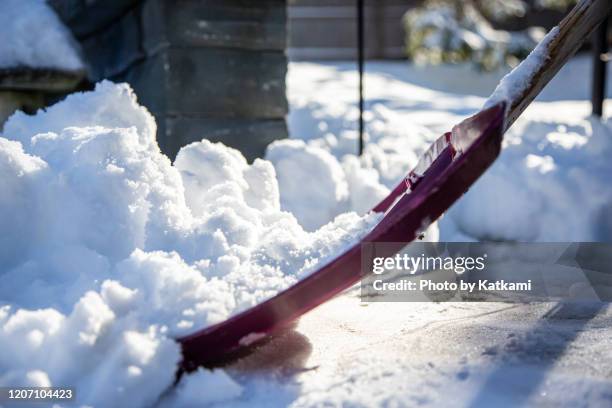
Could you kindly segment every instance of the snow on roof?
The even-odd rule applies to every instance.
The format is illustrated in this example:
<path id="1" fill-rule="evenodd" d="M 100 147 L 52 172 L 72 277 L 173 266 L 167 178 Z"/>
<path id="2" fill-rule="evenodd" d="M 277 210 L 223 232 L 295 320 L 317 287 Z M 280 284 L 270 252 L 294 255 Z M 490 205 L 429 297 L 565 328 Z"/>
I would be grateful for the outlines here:
<path id="1" fill-rule="evenodd" d="M 77 43 L 52 9 L 48 6 L 44 0 L 1 0 L 0 5 L 0 37 L 3 41 L 0 45 L 0 69 L 27 67 L 34 68 L 57 69 L 71 71 L 83 70 L 83 63 L 77 51 Z"/>

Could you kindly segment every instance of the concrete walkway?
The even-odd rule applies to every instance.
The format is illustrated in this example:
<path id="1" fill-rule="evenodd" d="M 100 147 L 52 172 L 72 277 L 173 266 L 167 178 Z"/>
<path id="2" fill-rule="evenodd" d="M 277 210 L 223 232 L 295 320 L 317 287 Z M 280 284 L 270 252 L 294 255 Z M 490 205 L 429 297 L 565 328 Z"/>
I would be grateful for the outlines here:
<path id="1" fill-rule="evenodd" d="M 548 303 L 524 305 L 496 303 L 360 303 L 358 292 L 354 291 L 333 300 L 305 316 L 294 330 L 282 334 L 230 367 L 229 373 L 245 386 L 244 404 L 250 406 L 267 404 L 305 406 L 324 404 L 348 406 L 453 406 L 477 407 L 500 406 L 612 406 L 612 308 L 607 304 L 558 304 Z"/>

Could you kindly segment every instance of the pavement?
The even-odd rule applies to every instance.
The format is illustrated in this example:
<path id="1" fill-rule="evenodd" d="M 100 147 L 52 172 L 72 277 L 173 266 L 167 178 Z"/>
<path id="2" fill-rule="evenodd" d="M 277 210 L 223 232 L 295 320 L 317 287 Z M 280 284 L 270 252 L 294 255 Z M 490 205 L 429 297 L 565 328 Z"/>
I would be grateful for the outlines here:
<path id="1" fill-rule="evenodd" d="M 296 327 L 255 348 L 251 354 L 227 367 L 229 374 L 245 387 L 243 403 L 248 406 L 269 405 L 286 406 L 453 406 L 476 407 L 503 406 L 612 406 L 612 307 L 605 303 L 548 303 L 526 304 L 490 303 L 362 303 L 358 291 L 353 290 L 329 302 L 302 318 Z"/>

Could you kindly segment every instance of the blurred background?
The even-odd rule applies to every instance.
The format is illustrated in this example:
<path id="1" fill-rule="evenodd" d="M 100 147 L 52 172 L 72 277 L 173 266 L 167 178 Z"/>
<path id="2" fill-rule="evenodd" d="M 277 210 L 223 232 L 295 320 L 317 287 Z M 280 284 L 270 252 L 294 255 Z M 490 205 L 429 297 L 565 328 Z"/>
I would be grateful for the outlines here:
<path id="1" fill-rule="evenodd" d="M 354 60 L 357 54 L 356 29 L 357 2 L 353 0 L 113 0 L 48 0 L 47 4 L 57 15 L 70 35 L 68 40 L 82 59 L 82 65 L 50 64 L 43 58 L 23 58 L 18 52 L 34 54 L 41 37 L 52 37 L 44 32 L 28 37 L 28 33 L 48 25 L 37 21 L 41 16 L 31 5 L 40 2 L 6 0 L 2 4 L 6 21 L 3 30 L 8 38 L 24 37 L 15 45 L 3 45 L 1 51 L 8 55 L 0 59 L 0 124 L 16 109 L 32 112 L 76 90 L 91 89 L 96 82 L 104 79 L 129 82 L 140 100 L 157 118 L 159 147 L 173 159 L 180 147 L 204 137 L 240 149 L 249 160 L 262 156 L 269 142 L 290 136 L 285 119 L 289 111 L 286 83 L 288 61 Z M 575 2 L 570 0 L 365 0 L 365 55 L 368 60 L 409 60 L 419 66 L 463 64 L 478 72 L 504 72 L 518 64 L 552 26 L 556 24 Z M 433 88 L 444 76 L 430 80 Z M 501 75 L 495 75 L 489 80 L 493 85 Z"/>
<path id="2" fill-rule="evenodd" d="M 574 1 L 570 0 L 511 0 L 507 1 L 495 0 L 373 0 L 365 1 L 366 31 L 366 56 L 370 59 L 396 59 L 407 58 L 425 60 L 433 63 L 471 60 L 490 69 L 494 68 L 494 61 L 486 62 L 485 49 L 490 53 L 506 53 L 500 48 L 509 47 L 509 51 L 519 57 L 540 37 L 542 31 L 556 25 Z M 288 54 L 291 59 L 347 59 L 356 58 L 355 13 L 356 0 L 292 0 L 289 4 L 289 17 L 290 29 Z M 534 33 L 533 27 L 539 28 Z"/>

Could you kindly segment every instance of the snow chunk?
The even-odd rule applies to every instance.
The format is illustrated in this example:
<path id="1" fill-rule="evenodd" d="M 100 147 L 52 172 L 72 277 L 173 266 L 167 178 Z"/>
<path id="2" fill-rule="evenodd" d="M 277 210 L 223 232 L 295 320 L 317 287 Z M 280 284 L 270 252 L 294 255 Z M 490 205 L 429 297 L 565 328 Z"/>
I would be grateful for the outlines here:
<path id="1" fill-rule="evenodd" d="M 296 215 L 304 227 L 309 230 L 315 230 L 327 222 L 346 207 L 345 203 L 348 197 L 348 187 L 342 167 L 330 153 L 320 148 L 306 145 L 302 140 L 283 140 L 272 143 L 268 149 L 266 158 L 272 162 L 278 173 L 279 185 L 282 192 L 281 199 L 282 208 Z"/>
<path id="2" fill-rule="evenodd" d="M 0 5 L 0 38 L 4 38 L 2 47 L 0 47 L 0 68 L 14 68 L 24 66 L 32 68 L 54 68 L 72 71 L 82 70 L 84 67 L 77 50 L 77 45 L 71 34 L 63 24 L 53 10 L 48 6 L 44 0 L 1 0 Z"/>
<path id="3" fill-rule="evenodd" d="M 17 110 L 4 125 L 3 133 L 13 140 L 20 141 L 24 146 L 25 150 L 29 150 L 36 134 L 58 134 L 68 127 L 83 128 L 103 127 L 107 129 L 126 128 L 135 127 L 139 139 L 139 143 L 143 148 L 158 149 L 155 139 L 156 133 L 156 124 L 152 115 L 143 107 L 139 105 L 132 89 L 126 84 L 117 84 L 104 80 L 96 85 L 94 92 L 81 92 L 70 94 L 63 102 L 38 111 L 34 117 Z"/>

